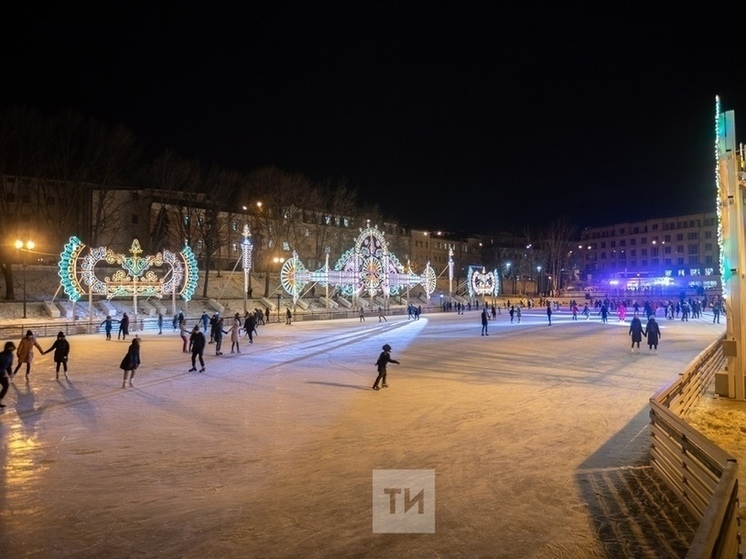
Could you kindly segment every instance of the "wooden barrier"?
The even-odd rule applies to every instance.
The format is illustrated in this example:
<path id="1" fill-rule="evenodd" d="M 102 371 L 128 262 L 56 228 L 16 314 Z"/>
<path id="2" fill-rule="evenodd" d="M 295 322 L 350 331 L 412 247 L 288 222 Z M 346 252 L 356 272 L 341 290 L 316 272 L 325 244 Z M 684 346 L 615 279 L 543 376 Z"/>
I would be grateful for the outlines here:
<path id="1" fill-rule="evenodd" d="M 722 558 L 740 558 L 740 521 L 738 515 L 738 465 L 735 459 L 682 419 L 702 395 L 725 362 L 722 349 L 724 334 L 701 353 L 679 377 L 658 391 L 650 400 L 652 466 L 658 475 L 700 523 L 687 555 L 687 559 Z"/>

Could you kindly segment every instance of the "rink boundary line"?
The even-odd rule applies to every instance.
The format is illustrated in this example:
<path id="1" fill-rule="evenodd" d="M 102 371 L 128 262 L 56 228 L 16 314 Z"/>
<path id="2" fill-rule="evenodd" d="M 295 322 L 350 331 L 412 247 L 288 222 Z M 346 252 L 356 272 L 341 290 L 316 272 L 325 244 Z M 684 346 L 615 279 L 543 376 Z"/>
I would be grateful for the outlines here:
<path id="1" fill-rule="evenodd" d="M 609 467 L 587 468 L 578 468 L 577 471 L 581 473 L 600 473 L 622 471 L 653 470 L 653 465 L 643 465 L 639 466 L 625 466 Z"/>

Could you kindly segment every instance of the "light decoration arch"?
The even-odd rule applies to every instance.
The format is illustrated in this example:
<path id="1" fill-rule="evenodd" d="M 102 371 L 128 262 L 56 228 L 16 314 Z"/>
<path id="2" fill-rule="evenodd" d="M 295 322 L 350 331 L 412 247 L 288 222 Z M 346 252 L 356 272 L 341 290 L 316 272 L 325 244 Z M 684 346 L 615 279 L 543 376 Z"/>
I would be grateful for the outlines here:
<path id="1" fill-rule="evenodd" d="M 134 239 L 130 248 L 130 255 L 119 254 L 107 247 L 90 247 L 84 255 L 85 244 L 76 237 L 71 237 L 61 253 L 58 273 L 61 285 L 71 301 L 76 302 L 84 295 L 89 294 L 104 296 L 109 300 L 115 297 L 134 296 L 141 296 L 161 298 L 165 295 L 179 295 L 185 301 L 191 300 L 197 285 L 198 277 L 198 268 L 195 256 L 188 245 L 178 254 L 165 250 L 154 255 L 140 256 L 143 251 L 138 240 Z M 97 266 L 104 262 L 109 265 L 118 264 L 122 267 L 109 276 L 101 276 Z"/>
<path id="2" fill-rule="evenodd" d="M 496 269 L 487 273 L 484 267 L 481 268 L 470 266 L 467 275 L 467 284 L 470 297 L 489 295 L 495 296 L 499 294 L 499 276 Z"/>
<path id="3" fill-rule="evenodd" d="M 378 230 L 377 225 L 361 229 L 354 246 L 345 252 L 337 261 L 333 269 L 329 268 L 328 259 L 324 267 L 316 271 L 309 271 L 300 260 L 296 252 L 282 266 L 280 277 L 283 289 L 297 302 L 306 285 L 315 282 L 323 286 L 336 286 L 342 295 L 353 297 L 373 296 L 380 294 L 387 296 L 395 296 L 418 285 L 422 285 L 428 297 L 435 291 L 437 278 L 435 272 L 428 262 L 422 274 L 414 274 L 410 268 L 405 268 L 396 256 L 390 252 L 383 232 Z"/>

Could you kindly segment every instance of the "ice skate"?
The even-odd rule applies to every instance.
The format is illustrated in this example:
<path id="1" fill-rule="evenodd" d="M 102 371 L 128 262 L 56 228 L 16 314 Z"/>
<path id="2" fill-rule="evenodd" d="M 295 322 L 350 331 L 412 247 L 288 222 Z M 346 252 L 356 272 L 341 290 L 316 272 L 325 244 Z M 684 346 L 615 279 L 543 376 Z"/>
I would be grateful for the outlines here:
<path id="1" fill-rule="evenodd" d="M 379 387 L 377 386 L 373 386 L 372 389 L 375 390 L 379 390 Z"/>
<path id="2" fill-rule="evenodd" d="M 204 373 L 205 372 L 205 368 L 203 367 L 198 371 L 202 373 Z"/>
<path id="3" fill-rule="evenodd" d="M 190 368 L 188 372 L 193 372 L 197 371 L 196 367 L 191 367 L 193 368 Z"/>
<path id="4" fill-rule="evenodd" d="M 382 387 L 383 388 L 388 388 L 388 385 L 387 384 L 383 384 Z"/>
<path id="5" fill-rule="evenodd" d="M 133 387 L 134 386 L 132 381 L 129 382 L 129 387 Z"/>

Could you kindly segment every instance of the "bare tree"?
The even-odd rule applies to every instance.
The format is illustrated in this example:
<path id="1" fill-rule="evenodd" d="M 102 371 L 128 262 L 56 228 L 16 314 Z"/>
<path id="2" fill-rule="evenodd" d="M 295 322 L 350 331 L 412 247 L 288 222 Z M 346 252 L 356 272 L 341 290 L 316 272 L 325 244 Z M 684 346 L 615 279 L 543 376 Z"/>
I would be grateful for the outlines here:
<path id="1" fill-rule="evenodd" d="M 186 160 L 172 151 L 168 151 L 143 170 L 139 179 L 148 186 L 152 194 L 152 203 L 157 209 L 150 228 L 150 250 L 179 249 L 186 243 L 197 253 L 194 245 L 198 237 L 197 230 L 198 218 L 201 212 L 201 204 L 203 197 L 199 191 L 200 169 L 198 162 Z"/>
<path id="2" fill-rule="evenodd" d="M 568 256 L 571 250 L 572 239 L 576 233 L 576 227 L 567 216 L 562 216 L 553 222 L 543 231 L 541 245 L 546 252 L 548 265 L 547 272 L 554 280 L 554 285 L 558 293 L 564 287 L 562 283 L 563 277 L 563 271 L 568 261 Z"/>
<path id="3" fill-rule="evenodd" d="M 255 261 L 265 272 L 265 297 L 269 297 L 270 273 L 279 271 L 279 265 L 274 259 L 287 259 L 290 255 L 288 251 L 299 241 L 304 232 L 302 216 L 303 209 L 310 200 L 311 183 L 304 175 L 297 173 L 288 173 L 274 166 L 270 166 L 253 171 L 248 178 L 245 197 L 252 197 L 262 205 L 257 206 L 254 222 L 256 256 Z"/>
<path id="4" fill-rule="evenodd" d="M 205 279 L 203 286 L 203 296 L 207 298 L 209 279 L 209 273 L 212 268 L 213 258 L 230 242 L 230 219 L 225 219 L 225 210 L 226 206 L 236 193 L 244 188 L 245 180 L 244 176 L 238 172 L 225 170 L 218 167 L 212 167 L 204 176 L 201 182 L 201 188 L 205 194 L 203 202 L 203 213 L 197 222 L 198 233 L 202 242 L 203 247 Z M 227 212 L 229 216 L 231 212 Z"/>
<path id="5" fill-rule="evenodd" d="M 4 239 L 19 238 L 21 234 L 29 232 L 21 230 L 22 205 L 19 203 L 23 196 L 31 197 L 31 182 L 29 178 L 37 174 L 43 160 L 42 147 L 44 134 L 43 118 L 39 112 L 20 106 L 14 106 L 0 113 L 0 213 L 3 217 L 0 221 L 0 237 Z M 5 300 L 14 300 L 13 275 L 12 264 L 19 255 L 11 244 L 3 242 L 0 246 L 0 266 L 5 282 Z"/>

